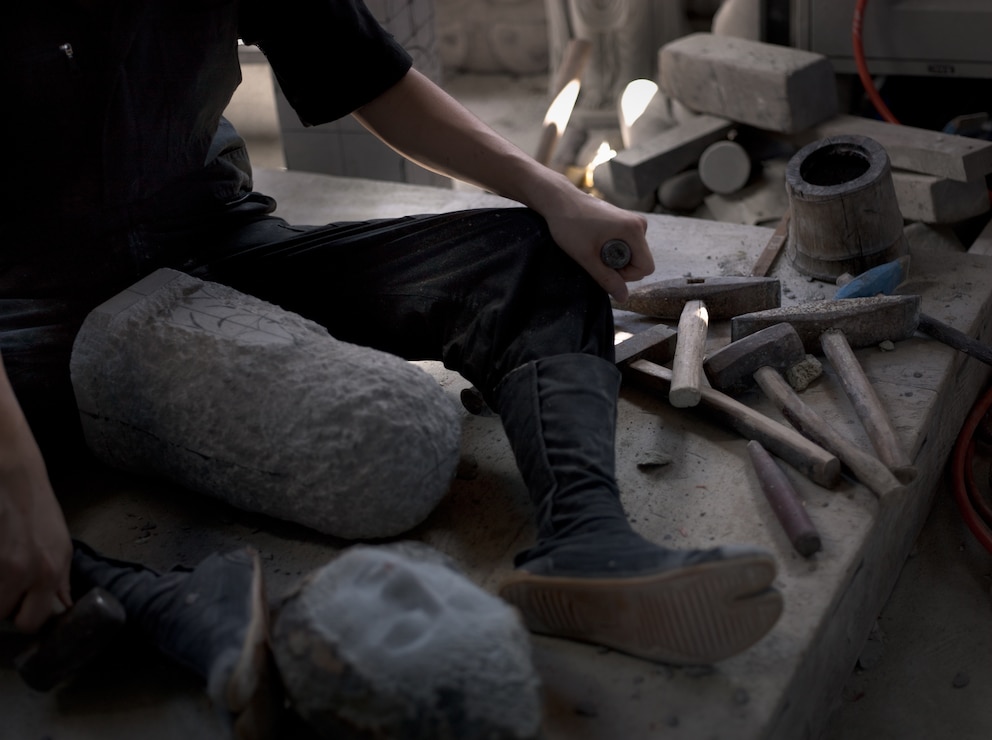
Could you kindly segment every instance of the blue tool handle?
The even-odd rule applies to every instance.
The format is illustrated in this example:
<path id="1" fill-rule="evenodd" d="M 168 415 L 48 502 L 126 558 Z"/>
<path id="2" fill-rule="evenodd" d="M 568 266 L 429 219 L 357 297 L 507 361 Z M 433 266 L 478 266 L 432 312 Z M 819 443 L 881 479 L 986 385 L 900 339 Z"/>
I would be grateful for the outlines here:
<path id="1" fill-rule="evenodd" d="M 904 259 L 898 259 L 869 269 L 837 289 L 834 299 L 866 297 L 872 297 L 880 294 L 887 295 L 891 294 L 905 278 Z"/>

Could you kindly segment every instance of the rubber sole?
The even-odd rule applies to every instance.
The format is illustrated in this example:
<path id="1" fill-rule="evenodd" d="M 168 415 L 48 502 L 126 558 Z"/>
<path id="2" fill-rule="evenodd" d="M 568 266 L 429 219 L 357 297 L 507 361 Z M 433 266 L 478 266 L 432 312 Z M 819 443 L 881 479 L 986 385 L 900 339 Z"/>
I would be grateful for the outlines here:
<path id="1" fill-rule="evenodd" d="M 624 578 L 584 578 L 535 575 L 522 570 L 511 575 L 500 585 L 500 596 L 518 609 L 530 631 L 605 646 L 638 657 L 659 662 L 687 665 L 709 664 L 736 655 L 753 645 L 771 630 L 784 609 L 781 594 L 770 587 L 777 570 L 771 557 L 752 556 L 717 561 L 649 575 Z"/>

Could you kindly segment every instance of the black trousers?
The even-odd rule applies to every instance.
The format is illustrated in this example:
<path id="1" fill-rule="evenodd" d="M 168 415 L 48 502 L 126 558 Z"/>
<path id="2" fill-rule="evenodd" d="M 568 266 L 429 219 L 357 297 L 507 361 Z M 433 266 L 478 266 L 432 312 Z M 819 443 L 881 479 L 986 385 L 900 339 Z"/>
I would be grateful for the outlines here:
<path id="1" fill-rule="evenodd" d="M 372 347 L 410 359 L 440 360 L 450 369 L 458 372 L 488 396 L 505 374 L 528 361 L 551 355 L 579 352 L 612 358 L 613 336 L 612 313 L 606 295 L 577 264 L 554 244 L 541 217 L 525 208 L 468 211 L 293 230 L 280 219 L 266 218 L 241 229 L 231 254 L 214 259 L 190 271 L 196 277 L 223 283 L 321 323 L 338 339 Z"/>
<path id="2" fill-rule="evenodd" d="M 492 391 L 507 372 L 529 361 L 558 354 L 587 353 L 613 360 L 613 322 L 608 297 L 594 281 L 552 241 L 543 218 L 526 208 L 487 209 L 315 227 L 294 226 L 271 214 L 271 200 L 255 194 L 219 212 L 192 219 L 165 219 L 133 229 L 116 253 L 128 266 L 116 264 L 101 272 L 102 279 L 87 281 L 90 291 L 70 302 L 74 309 L 45 326 L 59 325 L 57 346 L 31 346 L 31 333 L 20 332 L 20 350 L 30 361 L 17 364 L 11 378 L 41 442 L 54 430 L 56 441 L 76 425 L 67 368 L 71 339 L 88 309 L 158 267 L 171 266 L 206 280 L 222 283 L 300 314 L 325 326 L 338 339 L 383 350 L 411 360 L 438 360 L 467 379 L 493 404 Z M 18 377 L 18 369 L 26 368 L 33 377 Z"/>

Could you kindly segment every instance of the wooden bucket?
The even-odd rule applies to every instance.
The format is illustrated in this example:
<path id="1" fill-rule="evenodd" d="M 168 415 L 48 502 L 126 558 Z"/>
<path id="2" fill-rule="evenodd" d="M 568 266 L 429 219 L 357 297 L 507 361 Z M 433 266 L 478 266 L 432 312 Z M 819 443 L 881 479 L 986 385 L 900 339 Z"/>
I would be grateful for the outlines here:
<path id="1" fill-rule="evenodd" d="M 804 147 L 791 158 L 786 169 L 786 187 L 792 211 L 787 254 L 798 271 L 818 279 L 833 282 L 844 273 L 856 275 L 870 268 L 897 258 L 908 252 L 908 244 L 903 232 L 903 219 L 897 203 L 888 155 L 877 141 L 864 136 L 842 135 L 822 139 Z"/>

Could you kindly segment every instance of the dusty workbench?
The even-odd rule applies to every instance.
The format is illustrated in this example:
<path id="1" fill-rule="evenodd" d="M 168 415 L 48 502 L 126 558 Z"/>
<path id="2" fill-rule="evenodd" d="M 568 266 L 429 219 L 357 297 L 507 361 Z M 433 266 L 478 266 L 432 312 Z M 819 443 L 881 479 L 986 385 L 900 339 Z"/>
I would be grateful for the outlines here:
<path id="1" fill-rule="evenodd" d="M 621 392 L 617 440 L 618 477 L 625 505 L 636 528 L 651 539 L 675 547 L 703 547 L 721 543 L 748 543 L 765 547 L 776 555 L 786 611 L 773 631 L 748 652 L 709 668 L 677 668 L 653 664 L 597 647 L 535 636 L 533 655 L 545 688 L 547 738 L 665 737 L 792 740 L 816 736 L 852 667 L 921 527 L 961 423 L 987 379 L 989 368 L 919 334 L 886 352 L 873 347 L 856 352 L 919 470 L 916 480 L 886 503 L 849 478 L 827 491 L 785 466 L 823 540 L 823 550 L 807 560 L 795 552 L 776 520 L 751 469 L 744 439 L 699 409 L 674 409 L 657 390 L 628 381 Z M 117 479 L 110 485 L 92 473 L 81 478 L 65 509 L 74 533 L 110 554 L 166 568 L 177 560 L 191 564 L 213 550 L 250 543 L 262 553 L 270 594 L 277 594 L 346 545 L 301 528 L 238 512 L 158 482 Z M 490 589 L 511 569 L 513 555 L 533 540 L 530 505 L 498 420 L 463 414 L 462 464 L 448 496 L 426 523 L 410 534 L 453 555 L 475 581 Z M 12 700 L 25 729 L 62 738 L 124 738 L 139 728 L 143 737 L 214 737 L 216 724 L 196 686 L 161 667 L 157 678 L 111 685 L 120 693 L 110 698 L 94 689 L 69 688 L 61 698 L 34 694 L 19 686 L 9 670 L 0 670 L 0 708 L 9 719 Z M 280 200 L 280 213 L 297 224 L 357 220 L 500 204 L 500 199 L 484 194 L 263 170 L 256 186 Z M 747 274 L 773 229 L 652 215 L 647 232 L 658 270 L 651 278 Z M 912 289 L 923 295 L 923 310 L 986 342 L 992 339 L 992 257 L 958 252 L 912 255 Z M 827 420 L 869 450 L 868 439 L 827 363 L 824 376 L 802 394 Z M 798 274 L 783 255 L 770 273 L 782 281 L 784 304 L 831 297 L 834 287 Z M 422 363 L 456 399 L 467 382 L 435 363 Z M 779 413 L 755 391 L 740 400 L 780 421 Z M 714 325 L 711 347 L 727 340 L 727 327 Z M 98 719 L 93 705 L 105 706 Z"/>

